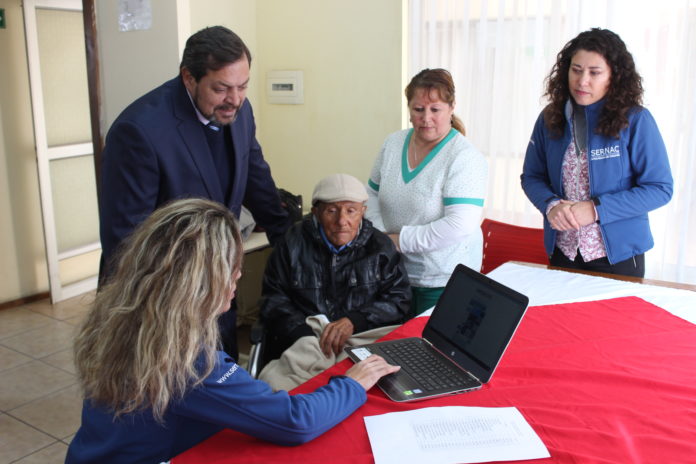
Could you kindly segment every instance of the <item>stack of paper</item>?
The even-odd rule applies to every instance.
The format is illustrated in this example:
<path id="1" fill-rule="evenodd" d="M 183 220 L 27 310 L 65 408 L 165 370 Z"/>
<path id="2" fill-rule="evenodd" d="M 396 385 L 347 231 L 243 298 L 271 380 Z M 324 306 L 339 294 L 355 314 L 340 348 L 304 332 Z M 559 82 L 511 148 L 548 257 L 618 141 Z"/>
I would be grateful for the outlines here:
<path id="1" fill-rule="evenodd" d="M 364 417 L 365 422 L 376 464 L 400 464 L 417 463 L 444 464 L 536 459 L 551 456 L 541 440 L 517 409 L 513 407 L 499 408 L 464 407 L 453 406 L 449 407 L 436 407 Z"/>

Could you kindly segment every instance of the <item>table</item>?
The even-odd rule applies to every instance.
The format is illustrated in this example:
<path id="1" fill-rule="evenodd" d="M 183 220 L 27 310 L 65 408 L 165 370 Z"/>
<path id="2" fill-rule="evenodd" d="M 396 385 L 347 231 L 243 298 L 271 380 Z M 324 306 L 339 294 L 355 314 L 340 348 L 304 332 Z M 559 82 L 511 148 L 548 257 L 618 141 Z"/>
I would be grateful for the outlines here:
<path id="1" fill-rule="evenodd" d="M 586 272 L 573 272 L 563 271 L 556 268 L 524 263 L 506 263 L 487 274 L 493 279 L 522 293 L 529 297 L 531 306 L 583 301 L 589 301 L 627 296 L 637 296 L 658 306 L 679 317 L 696 324 L 696 285 L 677 284 L 680 288 L 670 288 L 660 281 L 621 277 L 602 278 Z M 623 279 L 640 280 L 641 283 L 630 281 L 623 281 Z"/>
<path id="2" fill-rule="evenodd" d="M 259 250 L 263 249 L 269 246 L 269 243 L 265 232 L 252 232 L 243 242 L 243 247 L 244 253 L 248 253 Z"/>
<path id="3" fill-rule="evenodd" d="M 696 451 L 696 326 L 638 297 L 620 297 L 606 300 L 536 306 L 529 309 L 492 380 L 479 391 L 414 403 L 400 404 L 389 401 L 379 389 L 372 389 L 365 404 L 346 420 L 314 441 L 298 447 L 288 448 L 270 444 L 230 430 L 223 431 L 174 459 L 171 464 L 244 462 L 253 463 L 373 463 L 363 416 L 416 408 L 451 405 L 497 407 L 516 406 L 546 444 L 552 457 L 528 462 L 551 463 L 679 463 L 694 462 Z M 327 381 L 331 375 L 343 373 L 351 364 L 345 360 L 297 388 L 292 393 L 310 392 Z M 427 318 L 415 318 L 384 338 L 389 339 L 420 334 Z"/>

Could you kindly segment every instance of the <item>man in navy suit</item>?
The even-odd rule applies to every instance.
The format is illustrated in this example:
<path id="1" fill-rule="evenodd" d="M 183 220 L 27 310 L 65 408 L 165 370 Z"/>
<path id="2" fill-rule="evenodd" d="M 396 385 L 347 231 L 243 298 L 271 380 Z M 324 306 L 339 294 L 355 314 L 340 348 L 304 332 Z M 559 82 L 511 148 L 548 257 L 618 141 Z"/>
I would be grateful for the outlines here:
<path id="1" fill-rule="evenodd" d="M 281 205 L 278 192 L 255 135 L 255 124 L 251 106 L 245 97 L 249 79 L 251 56 L 247 47 L 235 33 L 221 26 L 202 29 L 187 40 L 178 76 L 136 100 L 119 115 L 108 132 L 103 153 L 100 207 L 100 230 L 102 249 L 101 277 L 106 277 L 113 271 L 115 264 L 112 260 L 119 244 L 141 222 L 158 207 L 174 199 L 186 197 L 204 197 L 224 204 L 239 217 L 242 204 L 250 210 L 256 222 L 265 229 L 272 245 L 289 227 L 288 215 Z M 236 325 L 236 310 L 229 310 L 220 322 L 224 348 L 237 360 Z"/>

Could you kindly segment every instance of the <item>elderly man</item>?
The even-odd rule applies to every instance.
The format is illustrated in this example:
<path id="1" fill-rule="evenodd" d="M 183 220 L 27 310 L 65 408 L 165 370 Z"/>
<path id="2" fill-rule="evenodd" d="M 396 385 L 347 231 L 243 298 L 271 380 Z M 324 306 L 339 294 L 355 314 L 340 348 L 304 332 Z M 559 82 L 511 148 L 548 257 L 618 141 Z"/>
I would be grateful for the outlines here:
<path id="1" fill-rule="evenodd" d="M 290 229 L 269 257 L 263 283 L 263 297 L 260 314 L 269 334 L 265 360 L 276 358 L 299 338 L 315 334 L 305 321 L 308 316 L 323 314 L 331 321 L 321 333 L 319 345 L 326 356 L 340 353 L 347 339 L 352 335 L 369 329 L 401 323 L 405 320 L 410 302 L 410 287 L 401 257 L 388 237 L 373 227 L 370 221 L 363 218 L 368 197 L 363 184 L 357 179 L 346 174 L 335 174 L 323 179 L 316 185 L 312 197 L 312 214 Z"/>

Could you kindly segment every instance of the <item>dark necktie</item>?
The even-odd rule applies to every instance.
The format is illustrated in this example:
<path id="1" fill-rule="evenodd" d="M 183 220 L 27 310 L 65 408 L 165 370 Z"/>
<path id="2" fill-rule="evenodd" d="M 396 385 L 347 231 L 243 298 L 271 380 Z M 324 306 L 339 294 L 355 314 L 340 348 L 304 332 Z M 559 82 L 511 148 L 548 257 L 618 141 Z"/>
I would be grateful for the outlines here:
<path id="1" fill-rule="evenodd" d="M 204 130 L 220 182 L 221 187 L 224 197 L 224 201 L 227 202 L 231 188 L 231 171 L 232 163 L 230 159 L 231 154 L 226 145 L 225 136 L 226 128 L 213 123 L 209 123 Z"/>

